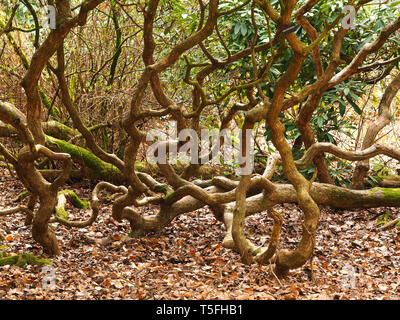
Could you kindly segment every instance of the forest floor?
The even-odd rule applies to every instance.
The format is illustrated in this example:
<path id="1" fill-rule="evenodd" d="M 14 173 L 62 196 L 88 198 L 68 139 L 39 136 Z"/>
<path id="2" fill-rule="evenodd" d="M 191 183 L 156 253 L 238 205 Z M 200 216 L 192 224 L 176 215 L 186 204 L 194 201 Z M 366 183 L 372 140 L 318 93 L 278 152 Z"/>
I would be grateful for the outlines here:
<path id="1" fill-rule="evenodd" d="M 321 220 L 318 231 L 315 253 L 312 264 L 314 282 L 311 278 L 311 264 L 307 263 L 304 267 L 291 271 L 288 278 L 278 281 L 271 272 L 270 266 L 244 265 L 236 252 L 223 248 L 220 244 L 225 234 L 223 225 L 215 219 L 207 208 L 176 218 L 171 225 L 159 232 L 136 238 L 127 237 L 130 230 L 128 223 L 119 223 L 110 218 L 111 205 L 105 204 L 98 219 L 91 227 L 83 229 L 69 229 L 57 224 L 53 224 L 62 252 L 57 258 L 50 258 L 55 276 L 55 286 L 46 288 L 44 280 L 48 276 L 40 266 L 26 266 L 22 268 L 15 265 L 0 267 L 0 299 L 191 299 L 238 299 L 242 300 L 255 299 L 269 300 L 282 299 L 317 299 L 321 300 L 348 299 L 400 299 L 400 227 L 377 233 L 376 226 L 378 217 L 388 211 L 394 217 L 400 213 L 398 209 L 385 208 L 366 210 L 337 210 L 325 207 L 321 208 Z M 41 249 L 31 236 L 31 227 L 24 226 L 24 217 L 21 213 L 0 218 L 0 231 L 7 239 L 0 243 L 0 250 L 12 254 L 31 253 L 42 258 L 46 258 Z M 280 248 L 294 248 L 301 237 L 300 211 L 296 205 L 277 206 L 284 219 Z M 17 206 L 13 199 L 24 190 L 21 183 L 11 178 L 6 170 L 0 170 L 0 209 Z M 260 244 L 269 239 L 273 222 L 264 214 L 258 214 L 246 219 L 246 231 L 251 239 Z M 93 186 L 86 181 L 68 186 L 84 198 L 88 198 Z M 69 208 L 70 220 L 84 220 L 91 213 Z M 87 237 L 101 238 L 111 236 L 111 243 L 101 246 L 87 242 Z M 143 214 L 152 214 L 152 208 L 145 208 Z"/>

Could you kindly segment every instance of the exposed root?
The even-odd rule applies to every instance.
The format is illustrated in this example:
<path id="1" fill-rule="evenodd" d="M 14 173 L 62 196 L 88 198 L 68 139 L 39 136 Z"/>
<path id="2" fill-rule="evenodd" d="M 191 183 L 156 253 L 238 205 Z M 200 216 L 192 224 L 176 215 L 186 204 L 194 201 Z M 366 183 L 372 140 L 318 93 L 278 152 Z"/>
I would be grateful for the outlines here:
<path id="1" fill-rule="evenodd" d="M 276 252 L 277 247 L 280 233 L 282 226 L 282 221 L 283 221 L 282 217 L 279 213 L 274 210 L 270 210 L 270 214 L 272 217 L 274 221 L 273 231 L 272 232 L 268 248 L 262 248 L 255 258 L 256 262 L 262 265 L 266 265 L 271 263 L 271 259 L 272 259 Z"/>
<path id="2" fill-rule="evenodd" d="M 26 214 L 27 218 L 32 219 L 34 215 L 33 211 L 28 208 L 29 207 L 23 206 L 19 206 L 14 208 L 0 210 L 0 216 L 4 216 L 11 215 L 13 214 L 22 212 L 22 213 Z"/>
<path id="3" fill-rule="evenodd" d="M 389 222 L 378 228 L 377 227 L 377 231 L 384 231 L 392 228 L 396 226 L 396 225 L 400 225 L 400 217 L 398 217 L 398 218 Z"/>
<path id="4" fill-rule="evenodd" d="M 55 221 L 59 223 L 68 227 L 80 228 L 84 228 L 93 224 L 97 218 L 99 213 L 99 195 L 100 191 L 105 190 L 110 191 L 114 193 L 126 193 L 127 189 L 124 187 L 117 187 L 109 183 L 105 182 L 101 182 L 97 184 L 92 193 L 92 198 L 90 202 L 90 206 L 92 211 L 92 213 L 89 219 L 85 221 L 69 221 L 65 219 L 58 216 L 55 217 Z M 81 202 L 76 202 L 77 198 L 76 195 L 70 199 L 74 199 L 73 204 L 77 204 L 84 205 L 83 209 L 88 206 L 85 202 L 79 201 Z M 65 193 L 71 195 L 71 192 L 63 193 L 61 191 L 61 195 L 58 196 L 65 197 Z"/>
<path id="5" fill-rule="evenodd" d="M 14 202 L 18 202 L 24 199 L 29 195 L 29 191 L 27 190 L 24 191 L 14 198 L 11 200 Z"/>
<path id="6" fill-rule="evenodd" d="M 78 197 L 74 191 L 70 190 L 63 190 L 58 193 L 58 200 L 56 208 L 56 216 L 64 220 L 68 220 L 68 215 L 65 209 L 65 206 L 67 201 L 76 208 L 85 210 L 89 207 L 89 203 L 85 201 L 83 201 Z"/>
<path id="7" fill-rule="evenodd" d="M 89 237 L 85 235 L 82 235 L 79 240 L 80 241 L 84 242 L 86 244 L 104 246 L 106 246 L 114 242 L 115 240 L 113 236 L 109 236 L 102 238 L 98 239 Z M 71 242 L 72 242 L 77 239 L 72 239 Z"/>

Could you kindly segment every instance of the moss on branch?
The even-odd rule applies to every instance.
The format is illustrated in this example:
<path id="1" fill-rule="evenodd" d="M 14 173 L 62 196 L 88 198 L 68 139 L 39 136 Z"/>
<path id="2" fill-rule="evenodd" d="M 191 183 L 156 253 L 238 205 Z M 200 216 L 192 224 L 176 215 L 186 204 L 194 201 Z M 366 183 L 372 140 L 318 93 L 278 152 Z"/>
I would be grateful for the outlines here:
<path id="1" fill-rule="evenodd" d="M 76 208 L 85 210 L 85 209 L 89 208 L 89 203 L 86 201 L 81 200 L 76 194 L 74 191 L 70 190 L 64 190 L 59 192 L 58 193 L 58 202 L 56 208 L 56 216 L 61 219 L 68 220 L 68 214 L 65 208 L 66 203 L 67 201 Z"/>
<path id="2" fill-rule="evenodd" d="M 61 206 L 56 208 L 56 216 L 62 219 L 67 220 L 68 218 L 68 214 L 65 209 L 65 208 Z"/>
<path id="3" fill-rule="evenodd" d="M 40 259 L 35 256 L 31 254 L 23 254 L 11 256 L 7 256 L 5 252 L 0 252 L 0 266 L 11 265 L 16 265 L 20 267 L 24 267 L 27 264 L 34 265 L 38 265 L 38 266 L 46 264 L 51 266 L 52 262 L 46 259 Z"/>
<path id="4" fill-rule="evenodd" d="M 74 191 L 70 190 L 64 190 L 59 192 L 59 196 L 61 194 L 65 195 L 65 196 L 70 203 L 76 208 L 85 210 L 86 209 L 89 207 L 89 203 L 86 201 L 81 200 L 76 194 Z"/>
<path id="5" fill-rule="evenodd" d="M 84 172 L 87 177 L 96 179 L 105 180 L 120 181 L 122 177 L 121 173 L 118 168 L 110 164 L 103 161 L 92 153 L 86 149 L 56 138 L 50 136 L 46 136 L 47 142 L 51 145 L 55 145 L 59 151 L 70 154 L 74 161 L 78 162 L 83 166 Z"/>
<path id="6" fill-rule="evenodd" d="M 400 201 L 400 188 L 376 188 L 380 190 L 381 190 L 383 194 L 385 199 L 388 201 Z"/>
<path id="7" fill-rule="evenodd" d="M 56 137 L 56 138 L 64 140 L 68 140 L 75 136 L 79 134 L 79 132 L 57 121 L 50 121 L 42 123 L 43 129 L 46 134 L 52 137 Z"/>

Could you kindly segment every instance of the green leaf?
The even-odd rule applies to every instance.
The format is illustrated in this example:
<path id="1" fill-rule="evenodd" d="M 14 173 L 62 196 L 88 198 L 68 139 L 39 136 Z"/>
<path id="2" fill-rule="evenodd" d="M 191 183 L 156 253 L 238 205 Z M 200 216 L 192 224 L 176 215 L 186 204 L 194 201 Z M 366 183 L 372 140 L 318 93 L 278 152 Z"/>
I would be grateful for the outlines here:
<path id="1" fill-rule="evenodd" d="M 241 25 L 242 24 L 238 23 L 236 25 L 235 23 L 234 34 L 237 35 L 240 31 Z"/>
<path id="2" fill-rule="evenodd" d="M 243 37 L 246 36 L 247 32 L 247 28 L 245 24 L 241 24 L 241 33 Z"/>
<path id="3" fill-rule="evenodd" d="M 346 111 L 347 106 L 345 102 L 346 101 L 344 101 L 341 99 L 338 100 L 339 104 L 339 111 L 341 116 L 345 116 L 344 115 Z"/>
<path id="4" fill-rule="evenodd" d="M 347 100 L 351 105 L 356 113 L 360 115 L 362 114 L 362 110 L 359 107 L 352 99 L 349 94 L 348 96 L 347 94 L 346 98 Z"/>

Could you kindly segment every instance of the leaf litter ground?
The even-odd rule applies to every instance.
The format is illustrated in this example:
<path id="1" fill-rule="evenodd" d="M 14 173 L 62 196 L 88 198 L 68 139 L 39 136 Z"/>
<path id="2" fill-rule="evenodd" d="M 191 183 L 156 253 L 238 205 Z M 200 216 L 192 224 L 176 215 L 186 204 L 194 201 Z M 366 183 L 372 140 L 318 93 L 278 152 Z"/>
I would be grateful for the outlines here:
<path id="1" fill-rule="evenodd" d="M 97 221 L 90 227 L 83 229 L 70 229 L 56 224 L 52 225 L 59 241 L 62 252 L 56 259 L 47 257 L 31 236 L 31 227 L 24 226 L 24 216 L 20 214 L 0 218 L 0 232 L 7 237 L 0 245 L 2 251 L 12 254 L 30 253 L 42 258 L 48 258 L 53 262 L 55 277 L 55 286 L 47 289 L 44 280 L 47 276 L 41 266 L 0 266 L 0 299 L 178 299 L 260 299 L 264 300 L 287 299 L 400 299 L 400 227 L 382 232 L 375 232 L 378 216 L 388 212 L 394 217 L 399 214 L 399 209 L 387 208 L 364 210 L 337 210 L 325 207 L 321 208 L 321 220 L 318 230 L 314 260 L 299 269 L 292 271 L 287 279 L 277 280 L 271 272 L 270 266 L 247 266 L 241 263 L 239 255 L 235 252 L 224 248 L 220 245 L 225 233 L 223 225 L 217 221 L 206 207 L 175 219 L 172 224 L 159 232 L 135 238 L 126 237 L 130 231 L 127 223 L 118 223 L 111 218 L 111 204 L 105 204 Z M 301 212 L 296 205 L 286 204 L 276 208 L 284 217 L 280 248 L 295 248 L 301 236 Z M 272 220 L 262 213 L 246 219 L 246 235 L 259 245 L 267 241 L 272 229 Z M 0 172 L 0 208 L 8 208 L 18 205 L 12 200 L 24 190 L 21 183 L 13 179 L 5 170 Z M 89 182 L 82 182 L 67 187 L 75 190 L 80 197 L 88 198 L 93 186 Z M 71 220 L 80 220 L 87 218 L 91 213 L 68 207 Z M 87 239 L 100 238 L 108 237 L 113 240 L 105 245 L 95 244 Z M 156 208 L 144 208 L 142 214 L 152 214 Z"/>

